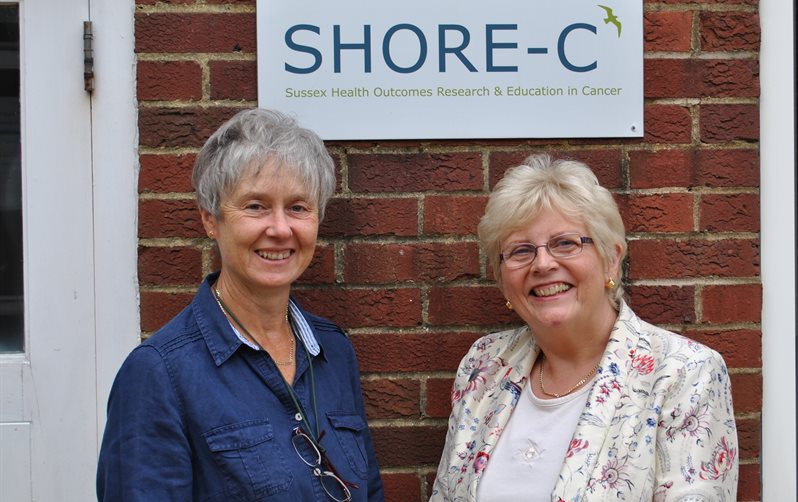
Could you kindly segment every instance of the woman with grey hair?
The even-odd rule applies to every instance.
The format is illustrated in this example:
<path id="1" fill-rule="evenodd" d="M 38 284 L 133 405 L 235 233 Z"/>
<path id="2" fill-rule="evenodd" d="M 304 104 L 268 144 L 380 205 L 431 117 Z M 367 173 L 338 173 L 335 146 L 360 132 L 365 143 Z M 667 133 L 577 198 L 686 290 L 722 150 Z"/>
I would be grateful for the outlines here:
<path id="1" fill-rule="evenodd" d="M 310 265 L 324 209 L 336 186 L 334 165 L 319 136 L 277 111 L 256 109 L 239 112 L 210 137 L 196 158 L 193 176 L 202 223 L 208 236 L 216 242 L 222 268 L 205 279 L 191 304 L 130 354 L 118 373 L 109 398 L 107 424 L 100 453 L 97 482 L 98 500 L 114 501 L 381 501 L 383 489 L 365 414 L 354 347 L 339 326 L 306 311 L 290 297 L 291 286 Z"/>
<path id="2" fill-rule="evenodd" d="M 430 501 L 556 501 L 735 501 L 738 472 L 737 442 L 728 371 L 720 354 L 691 340 L 648 324 L 636 316 L 624 301 L 620 268 L 626 252 L 624 225 L 611 193 L 601 186 L 590 169 L 580 162 L 550 159 L 548 155 L 532 155 L 524 164 L 508 170 L 491 195 L 477 232 L 508 307 L 524 321 L 524 327 L 491 334 L 476 341 L 459 366 L 452 389 L 452 408 L 445 445 Z"/>

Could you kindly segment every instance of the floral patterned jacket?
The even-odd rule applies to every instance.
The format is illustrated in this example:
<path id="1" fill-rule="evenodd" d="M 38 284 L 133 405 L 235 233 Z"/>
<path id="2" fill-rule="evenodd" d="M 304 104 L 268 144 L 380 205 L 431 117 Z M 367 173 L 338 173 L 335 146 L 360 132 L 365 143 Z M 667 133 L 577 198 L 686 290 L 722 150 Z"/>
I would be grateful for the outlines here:
<path id="1" fill-rule="evenodd" d="M 716 352 L 696 342 L 643 322 L 623 303 L 585 407 L 580 417 L 551 496 L 553 502 L 617 501 L 650 501 L 735 502 L 738 473 L 737 439 L 728 372 L 722 357 Z M 452 408 L 445 445 L 430 502 L 474 502 L 481 475 L 523 389 L 539 350 L 527 327 L 487 335 L 476 341 L 460 364 L 452 390 Z"/>

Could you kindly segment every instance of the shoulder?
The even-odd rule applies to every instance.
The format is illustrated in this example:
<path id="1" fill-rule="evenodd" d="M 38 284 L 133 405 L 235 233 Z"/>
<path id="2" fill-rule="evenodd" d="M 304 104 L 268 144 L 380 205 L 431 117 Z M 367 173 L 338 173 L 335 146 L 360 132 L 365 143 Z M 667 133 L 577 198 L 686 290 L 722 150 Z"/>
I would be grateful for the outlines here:
<path id="1" fill-rule="evenodd" d="M 191 305 L 189 305 L 168 322 L 161 328 L 149 337 L 142 343 L 142 347 L 149 347 L 164 355 L 170 352 L 177 350 L 195 342 L 202 340 L 202 334 L 200 330 Z"/>
<path id="2" fill-rule="evenodd" d="M 302 313 L 311 328 L 317 333 L 321 333 L 337 335 L 348 337 L 347 333 L 339 325 L 328 319 L 314 314 L 302 309 Z"/>

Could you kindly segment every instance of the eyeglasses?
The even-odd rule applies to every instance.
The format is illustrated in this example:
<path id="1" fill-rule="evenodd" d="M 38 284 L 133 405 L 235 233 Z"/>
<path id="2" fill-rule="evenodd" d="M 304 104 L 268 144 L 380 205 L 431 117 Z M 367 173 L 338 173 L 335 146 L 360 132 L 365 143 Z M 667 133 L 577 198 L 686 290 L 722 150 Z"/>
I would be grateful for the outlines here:
<path id="1" fill-rule="evenodd" d="M 552 237 L 545 245 L 537 245 L 530 243 L 515 243 L 510 245 L 506 250 L 502 250 L 499 256 L 501 262 L 509 269 L 515 269 L 530 265 L 535 259 L 538 253 L 538 248 L 546 248 L 552 258 L 567 259 L 578 255 L 582 252 L 584 244 L 592 244 L 593 240 L 589 237 L 581 236 L 577 233 L 566 233 Z"/>
<path id="2" fill-rule="evenodd" d="M 293 428 L 292 440 L 292 444 L 297 454 L 304 463 L 313 469 L 313 474 L 320 478 L 321 484 L 326 493 L 336 502 L 349 502 L 352 500 L 351 493 L 348 487 L 358 488 L 358 485 L 343 480 L 338 474 L 327 456 L 323 453 L 323 449 L 300 427 Z M 323 465 L 327 466 L 330 470 L 323 470 Z M 320 440 L 323 432 L 318 439 Z"/>

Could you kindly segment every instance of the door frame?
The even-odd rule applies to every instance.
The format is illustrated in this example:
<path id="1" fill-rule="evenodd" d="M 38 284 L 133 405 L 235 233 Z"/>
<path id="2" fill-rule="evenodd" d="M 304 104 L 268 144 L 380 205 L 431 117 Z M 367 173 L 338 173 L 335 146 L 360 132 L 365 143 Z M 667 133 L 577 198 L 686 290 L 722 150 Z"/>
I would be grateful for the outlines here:
<path id="1" fill-rule="evenodd" d="M 94 37 L 94 69 L 95 81 L 92 105 L 93 134 L 95 255 L 95 274 L 97 349 L 97 389 L 98 393 L 97 422 L 98 449 L 104 427 L 108 394 L 117 371 L 127 355 L 140 341 L 138 271 L 138 178 L 139 172 L 138 145 L 139 141 L 136 86 L 136 67 L 134 25 L 135 0 L 90 0 Z"/>
<path id="2" fill-rule="evenodd" d="M 763 386 L 761 473 L 763 501 L 796 500 L 798 493 L 796 485 L 796 366 L 796 239 L 796 208 L 795 47 L 794 2 L 787 0 L 761 0 L 760 5 L 761 34 L 760 67 L 761 98 L 760 103 L 760 154 L 761 274 L 763 290 L 762 313 L 762 364 Z"/>
<path id="3" fill-rule="evenodd" d="M 139 342 L 137 271 L 137 177 L 138 173 L 133 0 L 11 0 L 20 6 L 21 117 L 23 165 L 23 239 L 25 279 L 25 352 L 0 356 L 0 432 L 4 433 L 0 475 L 4 480 L 2 493 L 14 500 L 92 500 L 94 491 L 97 454 L 105 422 L 106 401 L 113 378 L 125 355 Z M 90 96 L 84 89 L 84 20 L 93 22 L 94 90 Z"/>

